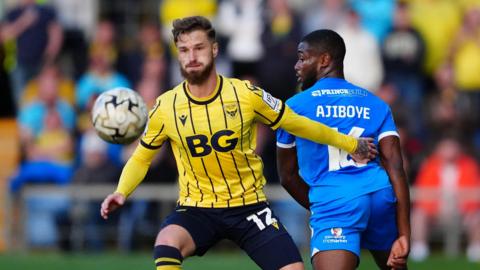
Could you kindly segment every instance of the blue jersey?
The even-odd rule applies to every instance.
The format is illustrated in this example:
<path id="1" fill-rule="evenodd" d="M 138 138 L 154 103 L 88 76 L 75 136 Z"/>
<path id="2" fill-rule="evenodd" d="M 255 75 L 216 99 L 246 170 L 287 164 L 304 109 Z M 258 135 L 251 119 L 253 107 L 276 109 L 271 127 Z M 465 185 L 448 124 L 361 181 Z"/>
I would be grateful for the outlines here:
<path id="1" fill-rule="evenodd" d="M 381 165 L 378 157 L 367 164 L 358 164 L 351 159 L 347 152 L 331 146 L 319 144 L 309 140 L 294 136 L 281 129 L 277 131 L 277 146 L 284 148 L 296 147 L 297 151 L 299 170 L 300 175 L 310 187 L 309 198 L 311 203 L 341 203 L 365 194 L 391 186 L 387 173 Z M 294 96 L 287 101 L 287 105 L 297 113 L 304 116 L 327 125 L 343 133 L 358 137 L 373 137 L 377 145 L 380 140 L 387 136 L 398 136 L 392 115 L 389 106 L 380 99 L 368 91 L 339 78 L 325 78 L 318 81 L 314 86 Z"/>

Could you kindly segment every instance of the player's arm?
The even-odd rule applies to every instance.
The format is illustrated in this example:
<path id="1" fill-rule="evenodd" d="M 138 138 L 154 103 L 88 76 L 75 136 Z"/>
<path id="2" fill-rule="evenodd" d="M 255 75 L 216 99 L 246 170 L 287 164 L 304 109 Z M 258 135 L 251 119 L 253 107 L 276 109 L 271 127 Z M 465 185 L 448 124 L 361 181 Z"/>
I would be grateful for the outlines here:
<path id="1" fill-rule="evenodd" d="M 261 89 L 250 85 L 246 84 L 252 90 L 250 95 L 252 104 L 256 115 L 257 120 L 269 126 L 273 129 L 282 128 L 293 135 L 308 139 L 321 144 L 327 144 L 344 150 L 351 154 L 356 161 L 363 163 L 375 157 L 378 153 L 372 139 L 370 138 L 355 138 L 338 132 L 325 125 L 307 118 L 296 113 L 285 104 L 268 93 Z"/>
<path id="2" fill-rule="evenodd" d="M 399 139 L 397 136 L 388 136 L 381 139 L 379 142 L 380 157 L 383 165 L 387 172 L 394 190 L 397 200 L 397 223 L 399 234 L 399 236 L 392 246 L 392 250 L 388 262 L 388 266 L 396 268 L 401 268 L 405 267 L 410 247 L 410 237 L 411 233 L 410 222 L 410 197 L 406 174 L 404 168 Z"/>
<path id="3" fill-rule="evenodd" d="M 278 147 L 277 144 L 277 168 L 280 179 L 281 184 L 294 199 L 301 205 L 305 208 L 309 210 L 309 200 L 308 195 L 309 191 L 309 187 L 303 180 L 300 176 L 298 172 L 298 167 L 297 156 L 295 147 L 287 148 Z"/>
<path id="4" fill-rule="evenodd" d="M 358 162 L 364 163 L 373 158 L 378 154 L 376 147 L 373 143 L 373 139 L 369 138 L 357 138 L 340 133 L 329 127 L 321 123 L 312 120 L 297 114 L 286 105 L 285 108 L 283 119 L 280 123 L 279 127 L 280 127 L 293 135 L 300 137 L 322 144 L 330 145 L 346 151 L 351 154 L 354 159 Z"/>
<path id="5" fill-rule="evenodd" d="M 157 104 L 150 114 L 146 131 L 132 155 L 127 162 L 122 171 L 118 185 L 114 193 L 108 195 L 102 204 L 100 213 L 102 217 L 106 219 L 108 218 L 108 214 L 123 205 L 126 199 L 143 180 L 155 155 L 159 150 L 166 139 L 164 128 L 164 123 L 159 108 L 161 102 L 157 101 Z"/>

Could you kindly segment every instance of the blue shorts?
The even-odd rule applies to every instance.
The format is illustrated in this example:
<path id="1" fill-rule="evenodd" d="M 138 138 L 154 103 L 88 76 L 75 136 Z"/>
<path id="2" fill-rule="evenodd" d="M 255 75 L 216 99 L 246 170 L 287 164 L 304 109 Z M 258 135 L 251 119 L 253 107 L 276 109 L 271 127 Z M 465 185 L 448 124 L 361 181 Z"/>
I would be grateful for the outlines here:
<path id="1" fill-rule="evenodd" d="M 310 220 L 310 225 L 312 230 L 311 245 L 311 258 L 319 251 L 334 250 L 347 250 L 352 252 L 359 257 L 361 248 L 372 250 L 390 250 L 393 243 L 398 236 L 398 232 L 396 222 L 396 198 L 391 186 L 353 199 L 343 204 L 330 203 L 332 204 L 312 205 L 311 208 L 312 214 Z"/>
<path id="2" fill-rule="evenodd" d="M 172 224 L 181 226 L 187 230 L 192 237 L 196 246 L 195 255 L 201 256 L 207 252 L 209 248 L 216 244 L 220 239 L 228 239 L 233 241 L 240 247 L 259 265 L 261 269 L 269 269 L 276 270 L 291 263 L 302 262 L 300 254 L 293 240 L 279 220 L 271 210 L 268 204 L 264 202 L 251 205 L 227 208 L 207 208 L 179 206 L 169 215 L 163 223 L 162 228 Z"/>

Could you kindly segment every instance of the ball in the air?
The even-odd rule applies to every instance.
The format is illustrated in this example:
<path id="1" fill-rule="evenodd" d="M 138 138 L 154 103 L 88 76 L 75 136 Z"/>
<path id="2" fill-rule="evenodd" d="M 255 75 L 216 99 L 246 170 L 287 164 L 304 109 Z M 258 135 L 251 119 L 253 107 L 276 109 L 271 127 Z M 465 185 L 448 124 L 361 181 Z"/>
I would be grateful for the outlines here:
<path id="1" fill-rule="evenodd" d="M 127 88 L 114 88 L 99 95 L 95 101 L 92 111 L 92 120 L 94 128 L 99 136 L 106 141 L 117 144 L 127 144 L 137 140 L 144 131 L 148 117 L 148 111 L 145 103 L 139 94 L 132 90 Z"/>

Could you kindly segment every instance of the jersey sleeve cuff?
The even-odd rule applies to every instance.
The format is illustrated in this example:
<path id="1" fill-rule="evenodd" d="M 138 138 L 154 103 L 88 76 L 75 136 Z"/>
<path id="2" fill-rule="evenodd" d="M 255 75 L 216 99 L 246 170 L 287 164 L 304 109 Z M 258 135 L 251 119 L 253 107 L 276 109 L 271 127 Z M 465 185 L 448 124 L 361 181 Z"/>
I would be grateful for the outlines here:
<path id="1" fill-rule="evenodd" d="M 278 142 L 276 143 L 277 147 L 282 148 L 288 149 L 293 148 L 297 145 L 296 144 L 295 142 L 287 144 L 282 143 Z"/>
<path id="2" fill-rule="evenodd" d="M 378 137 L 378 141 L 379 141 L 384 138 L 390 136 L 395 136 L 400 137 L 397 131 L 388 131 L 381 133 Z"/>

